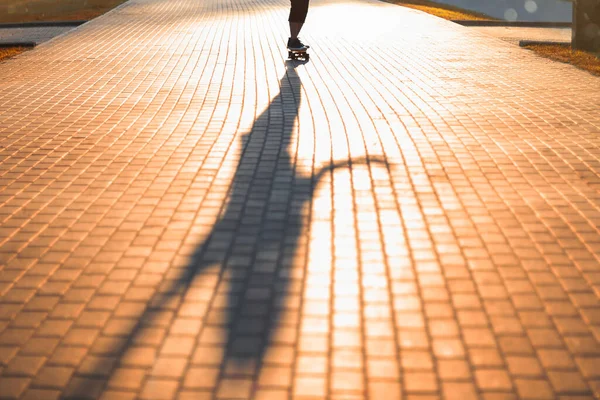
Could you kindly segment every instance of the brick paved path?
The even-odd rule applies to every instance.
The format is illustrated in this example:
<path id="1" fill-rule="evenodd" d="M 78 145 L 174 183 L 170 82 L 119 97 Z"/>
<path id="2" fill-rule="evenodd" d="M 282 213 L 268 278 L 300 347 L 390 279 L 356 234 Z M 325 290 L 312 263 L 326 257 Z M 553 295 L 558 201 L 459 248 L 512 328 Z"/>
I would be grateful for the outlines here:
<path id="1" fill-rule="evenodd" d="M 304 37 L 311 47 L 311 63 L 285 63 L 287 2 L 283 0 L 133 0 L 105 16 L 0 66 L 0 399 L 78 398 L 129 399 L 283 399 L 510 398 L 592 398 L 600 389 L 600 79 L 566 65 L 547 61 L 515 46 L 419 12 L 368 0 L 314 0 Z"/>

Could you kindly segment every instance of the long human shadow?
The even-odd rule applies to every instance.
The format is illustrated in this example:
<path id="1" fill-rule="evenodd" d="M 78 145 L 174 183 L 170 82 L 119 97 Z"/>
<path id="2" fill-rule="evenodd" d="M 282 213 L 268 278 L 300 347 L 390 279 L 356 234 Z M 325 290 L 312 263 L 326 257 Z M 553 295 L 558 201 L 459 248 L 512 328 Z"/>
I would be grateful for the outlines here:
<path id="1" fill-rule="evenodd" d="M 288 61 L 285 73 L 280 82 L 280 92 L 271 102 L 268 107 L 255 121 L 251 130 L 242 136 L 242 152 L 229 190 L 227 202 L 205 240 L 199 244 L 179 277 L 157 293 L 121 343 L 108 351 L 115 361 L 108 372 L 105 363 L 93 367 L 96 376 L 103 376 L 107 381 L 122 361 L 127 350 L 134 345 L 145 327 L 152 326 L 161 310 L 172 308 L 173 301 L 182 297 L 203 271 L 210 267 L 219 267 L 228 285 L 226 303 L 218 323 L 225 335 L 220 341 L 226 344 L 225 362 L 242 368 L 260 364 L 281 315 L 281 308 L 276 304 L 284 302 L 288 289 L 288 273 L 301 240 L 303 225 L 309 221 L 305 211 L 310 204 L 320 180 L 334 169 L 359 164 L 384 163 L 380 157 L 361 158 L 332 163 L 309 175 L 304 175 L 297 171 L 292 137 L 300 106 L 302 85 L 295 68 L 304 62 Z M 67 391 L 65 398 L 90 397 L 89 382 L 82 381 Z"/>
<path id="2" fill-rule="evenodd" d="M 271 102 L 268 107 L 255 121 L 251 130 L 242 137 L 242 152 L 230 190 L 228 204 L 204 242 L 199 245 L 188 268 L 175 285 L 175 293 L 181 287 L 186 287 L 207 267 L 220 265 L 228 276 L 229 287 L 225 315 L 221 322 L 227 337 L 223 340 L 227 345 L 226 361 L 242 367 L 259 364 L 268 348 L 272 334 L 277 328 L 282 308 L 277 305 L 284 302 L 288 288 L 288 273 L 298 246 L 307 217 L 302 213 L 311 204 L 315 191 L 323 177 L 336 168 L 349 167 L 353 164 L 384 163 L 383 159 L 377 156 L 356 158 L 351 160 L 338 161 L 321 168 L 313 175 L 304 175 L 297 171 L 295 155 L 291 146 L 294 126 L 297 120 L 302 95 L 302 83 L 295 69 L 306 62 L 288 61 L 285 74 L 280 81 L 280 92 Z"/>

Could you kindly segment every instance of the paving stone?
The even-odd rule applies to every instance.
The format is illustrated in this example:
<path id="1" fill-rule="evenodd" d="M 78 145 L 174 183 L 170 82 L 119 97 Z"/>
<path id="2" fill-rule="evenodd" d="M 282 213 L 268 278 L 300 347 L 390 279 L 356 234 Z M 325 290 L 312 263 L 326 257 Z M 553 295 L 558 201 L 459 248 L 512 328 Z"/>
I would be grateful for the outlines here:
<path id="1" fill-rule="evenodd" d="M 119 391 L 115 390 L 107 390 L 102 393 L 102 394 L 100 398 L 102 400 L 113 400 L 111 399 L 118 400 L 133 400 L 137 397 L 136 393 Z"/>
<path id="2" fill-rule="evenodd" d="M 473 383 L 467 382 L 454 383 L 453 381 L 448 383 L 443 383 L 442 389 L 444 394 L 444 398 L 453 399 L 477 399 L 478 395 L 475 387 Z"/>
<path id="3" fill-rule="evenodd" d="M 44 356 L 50 356 L 54 351 L 59 344 L 60 340 L 61 339 L 55 338 L 33 337 L 25 343 L 21 350 L 21 354 Z"/>
<path id="4" fill-rule="evenodd" d="M 19 348 L 15 346 L 0 346 L 0 365 L 6 366 L 14 357 L 18 352 Z"/>
<path id="5" fill-rule="evenodd" d="M 87 375 L 90 376 L 110 376 L 111 373 L 117 360 L 113 357 L 103 357 L 93 356 L 87 355 L 82 361 L 79 365 L 77 372 L 78 375 L 83 376 Z"/>
<path id="6" fill-rule="evenodd" d="M 31 388 L 26 391 L 21 398 L 27 400 L 40 400 L 38 399 L 59 400 L 61 393 L 59 390 L 45 389 L 37 389 Z"/>
<path id="7" fill-rule="evenodd" d="M 183 358 L 165 357 L 160 357 L 154 364 L 151 372 L 151 376 L 167 378 L 178 379 L 182 377 L 187 366 L 187 359 Z"/>
<path id="8" fill-rule="evenodd" d="M 53 388 L 64 390 L 72 375 L 74 371 L 73 368 L 66 367 L 50 366 L 44 366 L 35 376 L 35 378 L 32 383 L 34 387 Z"/>
<path id="9" fill-rule="evenodd" d="M 469 364 L 466 360 L 440 360 L 437 365 L 439 377 L 443 380 L 464 380 L 471 379 L 472 375 Z"/>
<path id="10" fill-rule="evenodd" d="M 62 343 L 68 346 L 83 346 L 90 347 L 98 334 L 98 331 L 93 329 L 82 329 L 74 328 L 69 331 L 65 336 L 62 341 Z"/>
<path id="11" fill-rule="evenodd" d="M 36 329 L 42 322 L 46 318 L 47 314 L 42 312 L 25 312 L 18 315 L 12 322 L 12 326 L 19 328 L 29 328 Z"/>
<path id="12" fill-rule="evenodd" d="M 248 398 L 250 395 L 252 387 L 252 381 L 249 379 L 225 379 L 220 381 L 216 392 L 216 398 Z"/>
<path id="13" fill-rule="evenodd" d="M 367 369 L 368 379 L 380 379 L 385 380 L 389 379 L 398 380 L 399 378 L 399 367 L 397 361 L 393 359 L 372 359 L 367 361 Z"/>
<path id="14" fill-rule="evenodd" d="M 140 398 L 145 399 L 171 399 L 175 398 L 178 384 L 176 381 L 164 380 L 160 380 L 152 378 L 147 380 L 142 389 L 140 396 Z"/>
<path id="15" fill-rule="evenodd" d="M 460 358 L 464 357 L 465 353 L 464 346 L 462 342 L 458 339 L 435 339 L 433 342 L 433 351 L 436 356 L 440 358 Z"/>
<path id="16" fill-rule="evenodd" d="M 368 393 L 369 397 L 376 398 L 380 398 L 384 397 L 393 400 L 402 399 L 402 390 L 401 386 L 399 382 L 368 380 Z"/>
<path id="17" fill-rule="evenodd" d="M 30 329 L 13 329 L 9 328 L 0 334 L 0 345 L 6 346 L 10 346 L 12 345 L 17 346 L 21 346 L 25 344 L 33 334 L 34 331 Z"/>
<path id="18" fill-rule="evenodd" d="M 117 368 L 113 370 L 108 383 L 108 386 L 112 388 L 116 388 L 132 390 L 139 390 L 141 387 L 146 373 L 143 369 L 129 368 Z"/>
<path id="19" fill-rule="evenodd" d="M 586 383 L 578 373 L 573 371 L 549 371 L 547 374 L 554 391 L 559 394 L 580 394 L 589 392 L 589 389 Z"/>
<path id="20" fill-rule="evenodd" d="M 364 390 L 364 375 L 360 372 L 338 371 L 333 370 L 331 377 L 331 388 L 333 392 L 341 391 L 346 392 L 355 392 L 362 393 Z"/>
<path id="21" fill-rule="evenodd" d="M 46 320 L 37 331 L 37 334 L 41 336 L 60 337 L 64 336 L 67 332 L 71 326 L 73 322 L 72 321 L 56 320 Z"/>
<path id="22" fill-rule="evenodd" d="M 254 397 L 258 400 L 284 400 L 289 399 L 289 395 L 288 391 L 284 390 L 274 389 L 260 389 L 255 392 Z"/>
<path id="23" fill-rule="evenodd" d="M 587 357 L 585 358 L 576 358 L 576 362 L 582 372 L 584 377 L 588 379 L 593 378 L 600 378 L 600 357 Z"/>
<path id="24" fill-rule="evenodd" d="M 591 357 L 600 355 L 600 349 L 598 349 L 597 343 L 593 336 L 589 336 L 573 336 L 565 338 L 565 342 L 570 352 L 575 355 L 589 356 Z"/>
<path id="25" fill-rule="evenodd" d="M 192 359 L 192 363 L 196 365 L 205 365 L 220 366 L 223 361 L 224 357 L 224 350 L 220 348 L 216 347 L 211 347 L 197 346 L 193 354 Z"/>
<path id="26" fill-rule="evenodd" d="M 81 361 L 85 356 L 88 350 L 87 348 L 83 347 L 59 346 L 49 360 L 49 364 L 69 366 L 73 367 L 78 366 Z"/>
<path id="27" fill-rule="evenodd" d="M 149 367 L 153 365 L 155 361 L 156 357 L 156 349 L 151 348 L 147 347 L 130 347 L 123 356 L 121 362 L 125 365 L 135 367 Z"/>
<path id="28" fill-rule="evenodd" d="M 30 378 L 20 377 L 3 377 L 0 381 L 0 396 L 4 399 L 16 399 L 20 397 L 24 392 L 30 382 Z"/>
<path id="29" fill-rule="evenodd" d="M 405 390 L 408 392 L 413 392 L 417 393 L 422 392 L 436 392 L 438 389 L 438 384 L 433 373 L 427 372 L 406 372 L 403 376 Z"/>
<path id="30" fill-rule="evenodd" d="M 475 376 L 478 386 L 482 390 L 493 391 L 497 391 L 508 390 L 512 389 L 512 384 L 509 376 L 505 370 L 499 369 L 483 369 L 475 371 Z"/>
<path id="31" fill-rule="evenodd" d="M 216 385 L 219 374 L 219 368 L 214 368 L 192 367 L 186 373 L 183 384 L 184 388 L 195 389 L 214 389 Z"/>
<path id="32" fill-rule="evenodd" d="M 20 356 L 19 355 L 14 358 L 8 363 L 7 367 L 3 372 L 8 375 L 17 376 L 26 376 L 30 377 L 35 376 L 46 360 L 44 357 Z"/>
<path id="33" fill-rule="evenodd" d="M 506 337 L 502 337 L 498 339 L 498 344 L 504 354 L 525 355 L 530 355 L 534 353 L 532 345 L 529 339 L 525 336 L 508 336 Z"/>
<path id="34" fill-rule="evenodd" d="M 291 386 L 292 372 L 291 368 L 287 367 L 263 367 L 260 372 L 257 383 L 261 387 L 267 387 L 290 388 Z"/>
<path id="35" fill-rule="evenodd" d="M 516 356 L 506 357 L 506 360 L 510 373 L 515 376 L 525 377 L 528 376 L 536 376 L 538 377 L 543 374 L 543 370 L 539 362 L 536 357 Z"/>
<path id="36" fill-rule="evenodd" d="M 188 391 L 180 391 L 178 394 L 177 399 L 180 400 L 208 400 L 212 399 L 213 394 L 210 392 Z"/>
<path id="37" fill-rule="evenodd" d="M 501 367 L 504 365 L 504 361 L 501 356 L 497 349 L 491 348 L 474 348 L 469 351 L 469 355 L 470 363 L 476 368 L 486 368 Z"/>
<path id="38" fill-rule="evenodd" d="M 521 379 L 515 381 L 515 383 L 519 396 L 524 399 L 552 399 L 556 397 L 551 388 L 549 384 L 544 380 L 519 380 Z"/>
<path id="39" fill-rule="evenodd" d="M 300 355 L 297 360 L 296 368 L 299 373 L 305 373 L 326 374 L 329 368 L 329 361 L 327 356 L 323 354 L 317 355 Z"/>
<path id="40" fill-rule="evenodd" d="M 296 397 L 323 397 L 327 391 L 326 386 L 326 382 L 324 377 L 311 377 L 297 376 L 294 383 L 293 396 Z"/>

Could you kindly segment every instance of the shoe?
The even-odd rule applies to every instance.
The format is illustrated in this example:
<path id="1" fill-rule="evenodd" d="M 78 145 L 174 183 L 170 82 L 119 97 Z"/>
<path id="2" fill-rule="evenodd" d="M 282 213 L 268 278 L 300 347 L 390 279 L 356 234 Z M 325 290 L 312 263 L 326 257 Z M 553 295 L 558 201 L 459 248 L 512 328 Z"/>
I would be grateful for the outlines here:
<path id="1" fill-rule="evenodd" d="M 295 39 L 290 38 L 289 37 L 287 46 L 288 50 L 295 51 L 304 51 L 311 47 L 310 46 L 303 44 L 299 38 L 295 38 Z"/>

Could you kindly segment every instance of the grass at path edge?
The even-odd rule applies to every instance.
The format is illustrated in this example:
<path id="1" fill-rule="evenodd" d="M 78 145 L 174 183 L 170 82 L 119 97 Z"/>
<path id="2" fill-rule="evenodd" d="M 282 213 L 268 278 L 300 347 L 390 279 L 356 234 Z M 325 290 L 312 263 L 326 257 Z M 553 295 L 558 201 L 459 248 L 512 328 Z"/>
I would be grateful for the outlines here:
<path id="1" fill-rule="evenodd" d="M 547 45 L 532 45 L 524 46 L 524 48 L 533 51 L 538 55 L 552 60 L 569 64 L 598 76 L 600 76 L 600 54 L 596 55 L 591 53 L 578 50 L 574 50 L 569 46 L 549 44 Z M 427 0 L 385 0 L 383 1 L 423 11 L 441 18 L 449 20 L 498 20 L 484 14 L 471 11 L 448 5 L 437 3 Z"/>
<path id="2" fill-rule="evenodd" d="M 109 11 L 128 0 L 107 0 L 100 3 L 93 1 L 83 8 L 72 7 L 64 10 L 56 7 L 55 0 L 35 0 L 30 2 L 31 10 L 26 12 L 19 12 L 20 8 L 15 8 L 16 12 L 8 12 L 11 1 L 13 2 L 15 6 L 20 4 L 19 0 L 7 0 L 7 3 L 0 5 L 0 23 L 48 22 L 55 21 L 84 21 L 93 19 Z M 15 56 L 33 48 L 31 47 L 17 46 L 19 47 L 0 47 L 0 62 Z"/>
<path id="3" fill-rule="evenodd" d="M 600 76 L 600 57 L 591 53 L 579 50 L 573 50 L 570 46 L 566 46 L 551 44 L 537 44 L 524 46 L 526 49 L 530 50 L 543 57 L 556 61 L 573 65 L 578 68 L 589 72 L 596 76 Z"/>
<path id="4" fill-rule="evenodd" d="M 485 14 L 467 10 L 453 6 L 439 3 L 429 0 L 382 0 L 390 3 L 418 10 L 428 13 L 447 20 L 497 20 L 497 19 Z"/>
<path id="5" fill-rule="evenodd" d="M 12 47 L 0 48 L 0 62 L 11 57 L 13 57 L 19 54 L 32 48 L 33 47 L 24 47 L 20 46 L 22 47 Z"/>

